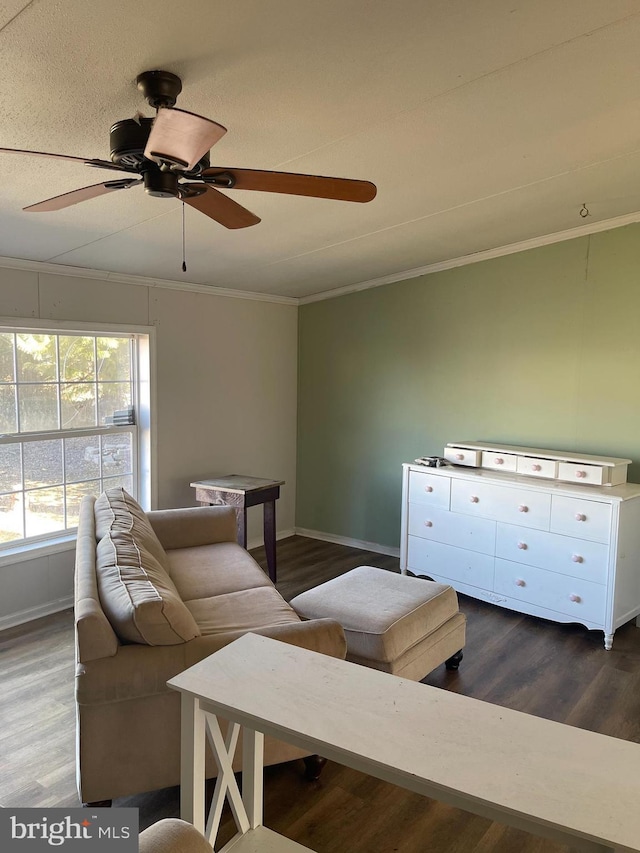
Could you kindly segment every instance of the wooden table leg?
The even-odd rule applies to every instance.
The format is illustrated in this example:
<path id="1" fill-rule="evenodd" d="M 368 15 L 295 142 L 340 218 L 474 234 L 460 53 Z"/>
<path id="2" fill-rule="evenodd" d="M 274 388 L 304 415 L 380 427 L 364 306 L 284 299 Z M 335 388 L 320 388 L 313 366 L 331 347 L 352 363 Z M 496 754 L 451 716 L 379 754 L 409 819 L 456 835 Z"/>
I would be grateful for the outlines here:
<path id="1" fill-rule="evenodd" d="M 275 508 L 275 500 L 264 502 L 264 542 L 269 576 L 273 583 L 276 584 L 276 531 Z"/>
<path id="2" fill-rule="evenodd" d="M 192 824 L 201 832 L 205 832 L 205 718 L 198 699 L 186 693 L 181 694 L 181 771 L 180 810 L 181 818 Z"/>
<path id="3" fill-rule="evenodd" d="M 236 515 L 237 537 L 237 541 L 245 550 L 247 546 L 247 511 L 246 506 L 236 506 Z"/>

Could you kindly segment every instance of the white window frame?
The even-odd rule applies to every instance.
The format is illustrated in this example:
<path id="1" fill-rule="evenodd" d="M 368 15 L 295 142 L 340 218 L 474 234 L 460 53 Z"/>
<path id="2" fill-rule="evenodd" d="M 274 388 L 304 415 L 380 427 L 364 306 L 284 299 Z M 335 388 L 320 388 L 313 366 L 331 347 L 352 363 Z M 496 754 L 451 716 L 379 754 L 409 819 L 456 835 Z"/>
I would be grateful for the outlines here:
<path id="1" fill-rule="evenodd" d="M 133 367 L 133 401 L 136 413 L 136 426 L 104 426 L 90 427 L 83 431 L 88 435 L 120 433 L 128 431 L 137 437 L 133 473 L 137 499 L 145 510 L 157 507 L 157 487 L 155 475 L 157 450 L 155 436 L 155 327 L 63 321 L 46 321 L 26 318 L 0 317 L 0 332 L 27 333 L 59 335 L 72 334 L 91 336 L 135 337 Z M 48 554 L 67 550 L 75 544 L 77 528 L 70 528 L 41 537 L 16 540 L 0 547 L 0 565 L 31 559 Z M 65 429 L 42 432 L 32 432 L 7 436 L 7 440 L 0 439 L 2 444 L 64 438 L 68 433 Z M 70 431 L 75 436 L 82 435 L 83 429 Z"/>

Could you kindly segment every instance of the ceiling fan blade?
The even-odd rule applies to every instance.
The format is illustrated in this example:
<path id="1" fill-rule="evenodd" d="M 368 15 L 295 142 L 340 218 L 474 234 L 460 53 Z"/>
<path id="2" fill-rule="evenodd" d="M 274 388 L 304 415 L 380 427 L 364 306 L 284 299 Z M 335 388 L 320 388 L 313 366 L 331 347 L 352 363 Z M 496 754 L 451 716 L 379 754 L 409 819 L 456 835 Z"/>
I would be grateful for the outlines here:
<path id="1" fill-rule="evenodd" d="M 260 223 L 260 218 L 222 193 L 212 187 L 201 184 L 184 184 L 184 188 L 191 186 L 199 188 L 205 188 L 205 192 L 190 196 L 187 191 L 181 194 L 182 200 L 187 204 L 203 213 L 229 229 L 237 229 L 251 226 Z"/>
<path id="2" fill-rule="evenodd" d="M 137 172 L 136 169 L 120 166 L 108 161 L 102 160 L 98 158 L 86 158 L 60 154 L 36 151 L 5 148 L 0 148 L 0 153 L 19 154 L 43 157 L 81 163 L 98 168 L 113 170 L 123 172 Z"/>
<path id="3" fill-rule="evenodd" d="M 226 128 L 204 117 L 175 108 L 159 108 L 144 153 L 145 157 L 159 163 L 168 162 L 177 168 L 187 171 L 194 168 L 197 163 L 226 132 Z"/>
<path id="4" fill-rule="evenodd" d="M 138 179 L 123 179 L 94 185 L 78 189 L 23 208 L 23 210 L 30 212 L 50 212 L 66 208 L 80 202 L 92 199 L 116 190 L 129 188 L 134 185 L 143 183 Z"/>
<path id="5" fill-rule="evenodd" d="M 373 183 L 367 181 L 281 172 L 218 167 L 210 167 L 202 172 L 202 178 L 206 180 L 214 178 L 218 175 L 222 176 L 221 186 L 225 186 L 224 179 L 230 176 L 234 182 L 227 182 L 226 185 L 235 189 L 253 190 L 357 202 L 367 202 L 376 197 L 377 189 Z"/>

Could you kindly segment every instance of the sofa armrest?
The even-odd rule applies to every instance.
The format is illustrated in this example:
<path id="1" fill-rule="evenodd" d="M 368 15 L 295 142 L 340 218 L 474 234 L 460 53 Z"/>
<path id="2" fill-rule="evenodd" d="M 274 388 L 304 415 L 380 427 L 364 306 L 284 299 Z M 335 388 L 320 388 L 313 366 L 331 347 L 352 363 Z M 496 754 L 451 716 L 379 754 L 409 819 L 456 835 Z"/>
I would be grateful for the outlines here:
<path id="1" fill-rule="evenodd" d="M 163 547 L 168 550 L 214 544 L 221 542 L 237 542 L 236 515 L 234 507 L 226 506 L 210 506 L 150 511 L 147 516 Z"/>

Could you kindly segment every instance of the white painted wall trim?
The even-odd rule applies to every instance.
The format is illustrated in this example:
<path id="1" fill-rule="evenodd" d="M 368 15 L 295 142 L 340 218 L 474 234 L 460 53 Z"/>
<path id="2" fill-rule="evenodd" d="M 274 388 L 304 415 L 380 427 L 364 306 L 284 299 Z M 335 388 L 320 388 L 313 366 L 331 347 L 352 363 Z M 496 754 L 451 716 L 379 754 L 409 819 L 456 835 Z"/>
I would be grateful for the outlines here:
<path id="1" fill-rule="evenodd" d="M 15 613 L 0 618 L 0 631 L 20 625 L 73 607 L 73 597 L 69 596 Z"/>
<path id="2" fill-rule="evenodd" d="M 304 297 L 289 297 L 179 281 L 158 279 L 99 270 L 0 256 L 0 268 L 23 270 L 60 276 L 80 277 L 149 287 L 171 289 L 234 298 L 293 305 L 302 305 L 339 297 L 344 295 L 487 260 L 596 233 L 611 230 L 631 224 L 640 222 L 640 210 L 614 218 L 592 222 L 563 231 L 540 236 L 515 243 L 403 271 Z"/>
<path id="3" fill-rule="evenodd" d="M 640 221 L 640 211 L 618 217 L 591 223 L 563 231 L 545 235 L 487 250 L 392 274 L 386 276 L 299 298 L 297 303 L 302 305 L 334 298 L 352 293 L 455 268 L 536 248 L 626 226 Z"/>
<path id="4" fill-rule="evenodd" d="M 23 543 L 0 551 L 0 570 L 4 566 L 40 559 L 58 553 L 70 551 L 74 551 L 76 547 L 76 531 L 71 534 L 63 534 L 58 538 L 51 541 Z"/>
<path id="5" fill-rule="evenodd" d="M 296 530 L 292 529 L 286 529 L 288 530 L 276 531 L 276 541 L 283 539 L 288 538 L 296 534 Z M 254 539 L 247 541 L 247 550 L 252 550 L 252 549 L 261 547 L 264 545 L 264 541 L 262 537 Z"/>
<path id="6" fill-rule="evenodd" d="M 13 269 L 66 277 L 76 277 L 156 288 L 161 288 L 234 298 L 285 304 L 298 305 L 298 298 L 225 288 L 209 285 L 152 278 L 134 275 L 128 275 L 114 272 L 14 258 L 0 256 L 0 268 Z"/>
<path id="7" fill-rule="evenodd" d="M 382 545 L 377 543 L 345 537 L 314 530 L 296 527 L 295 534 L 305 537 L 342 545 L 394 557 L 399 557 L 400 549 Z"/>

